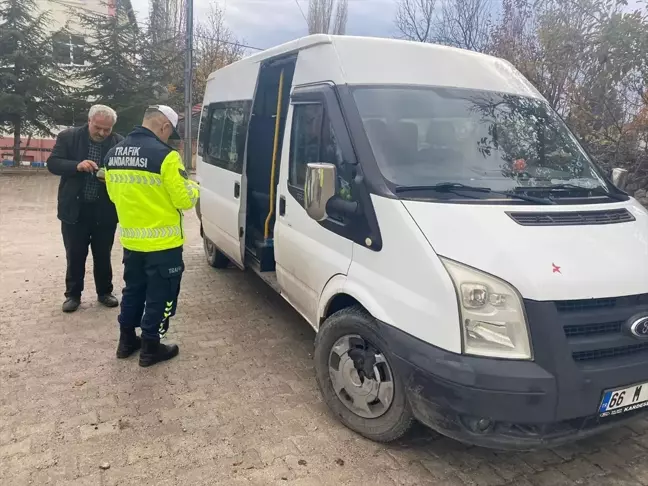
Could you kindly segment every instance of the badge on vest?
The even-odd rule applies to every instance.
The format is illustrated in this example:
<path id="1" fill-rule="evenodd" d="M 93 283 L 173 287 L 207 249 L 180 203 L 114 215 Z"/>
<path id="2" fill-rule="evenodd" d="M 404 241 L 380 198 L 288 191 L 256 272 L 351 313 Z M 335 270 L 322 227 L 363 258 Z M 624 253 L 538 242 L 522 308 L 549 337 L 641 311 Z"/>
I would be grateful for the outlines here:
<path id="1" fill-rule="evenodd" d="M 188 179 L 189 177 L 187 172 L 183 169 L 178 169 L 179 173 L 183 178 Z"/>

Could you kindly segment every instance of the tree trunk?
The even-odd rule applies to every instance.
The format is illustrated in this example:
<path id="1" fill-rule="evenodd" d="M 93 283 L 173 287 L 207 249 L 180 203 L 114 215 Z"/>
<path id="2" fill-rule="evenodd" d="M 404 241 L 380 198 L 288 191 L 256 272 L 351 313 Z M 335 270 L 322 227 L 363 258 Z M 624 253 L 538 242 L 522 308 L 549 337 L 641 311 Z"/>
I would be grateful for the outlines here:
<path id="1" fill-rule="evenodd" d="M 13 161 L 14 167 L 19 166 L 21 161 L 20 145 L 21 139 L 21 119 L 17 118 L 14 123 L 14 134 L 13 157 Z"/>
<path id="2" fill-rule="evenodd" d="M 23 150 L 21 157 L 21 162 L 25 157 L 26 153 L 29 148 L 30 143 L 32 138 L 32 136 L 30 133 L 27 138 L 26 144 Z"/>

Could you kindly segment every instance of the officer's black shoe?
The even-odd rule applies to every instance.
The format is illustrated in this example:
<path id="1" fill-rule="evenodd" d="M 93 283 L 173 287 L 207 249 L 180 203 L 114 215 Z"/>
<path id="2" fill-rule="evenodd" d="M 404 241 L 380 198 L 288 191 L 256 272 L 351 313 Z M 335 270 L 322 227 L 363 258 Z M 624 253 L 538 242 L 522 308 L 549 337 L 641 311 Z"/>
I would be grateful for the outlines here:
<path id="1" fill-rule="evenodd" d="M 66 313 L 70 313 L 75 311 L 79 308 L 80 304 L 80 298 L 74 297 L 68 297 L 65 301 L 62 306 L 62 311 Z"/>
<path id="2" fill-rule="evenodd" d="M 163 361 L 171 359 L 178 355 L 179 349 L 177 345 L 165 345 L 156 340 L 152 340 L 142 339 L 142 348 L 139 359 L 139 365 L 142 367 L 147 367 Z"/>
<path id="3" fill-rule="evenodd" d="M 110 294 L 104 294 L 106 295 L 102 295 L 98 296 L 98 302 L 107 307 L 112 308 L 116 307 L 120 304 L 118 300 L 114 295 Z"/>
<path id="4" fill-rule="evenodd" d="M 120 332 L 120 337 L 117 350 L 116 355 L 118 359 L 123 359 L 127 358 L 141 348 L 142 344 L 141 338 L 136 335 L 134 329 L 126 331 L 122 330 Z"/>

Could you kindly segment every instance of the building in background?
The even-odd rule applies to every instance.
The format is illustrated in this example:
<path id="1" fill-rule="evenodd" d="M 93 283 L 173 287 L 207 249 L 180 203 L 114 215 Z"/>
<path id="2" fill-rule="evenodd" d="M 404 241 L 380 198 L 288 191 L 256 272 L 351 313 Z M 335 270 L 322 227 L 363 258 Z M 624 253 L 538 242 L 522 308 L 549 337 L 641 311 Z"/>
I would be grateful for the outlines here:
<path id="1" fill-rule="evenodd" d="M 80 9 L 109 16 L 115 15 L 117 7 L 124 7 L 129 13 L 130 22 L 137 23 L 130 0 L 36 0 L 37 7 L 42 11 L 48 12 L 50 17 L 48 25 L 52 34 L 52 47 L 54 56 L 62 66 L 76 67 L 83 66 L 85 62 L 86 39 L 89 35 L 83 28 L 75 15 L 71 14 L 74 9 Z M 21 141 L 22 157 L 22 166 L 43 167 L 54 145 L 55 139 L 51 137 L 42 138 L 30 137 L 23 137 Z M 4 134 L 0 133 L 0 163 L 4 166 L 13 166 L 13 134 Z M 68 127 L 62 126 L 53 128 L 55 134 Z M 81 124 L 86 120 L 84 113 L 77 124 Z"/>

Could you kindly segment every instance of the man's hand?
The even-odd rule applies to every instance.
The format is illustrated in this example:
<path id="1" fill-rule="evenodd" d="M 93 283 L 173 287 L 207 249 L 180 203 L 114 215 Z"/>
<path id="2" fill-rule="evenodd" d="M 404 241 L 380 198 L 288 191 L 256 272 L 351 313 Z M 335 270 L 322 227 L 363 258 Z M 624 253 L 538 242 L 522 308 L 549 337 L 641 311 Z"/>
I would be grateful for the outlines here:
<path id="1" fill-rule="evenodd" d="M 84 160 L 77 165 L 77 171 L 82 172 L 93 172 L 98 170 L 99 168 L 97 164 L 93 161 L 89 160 Z"/>

